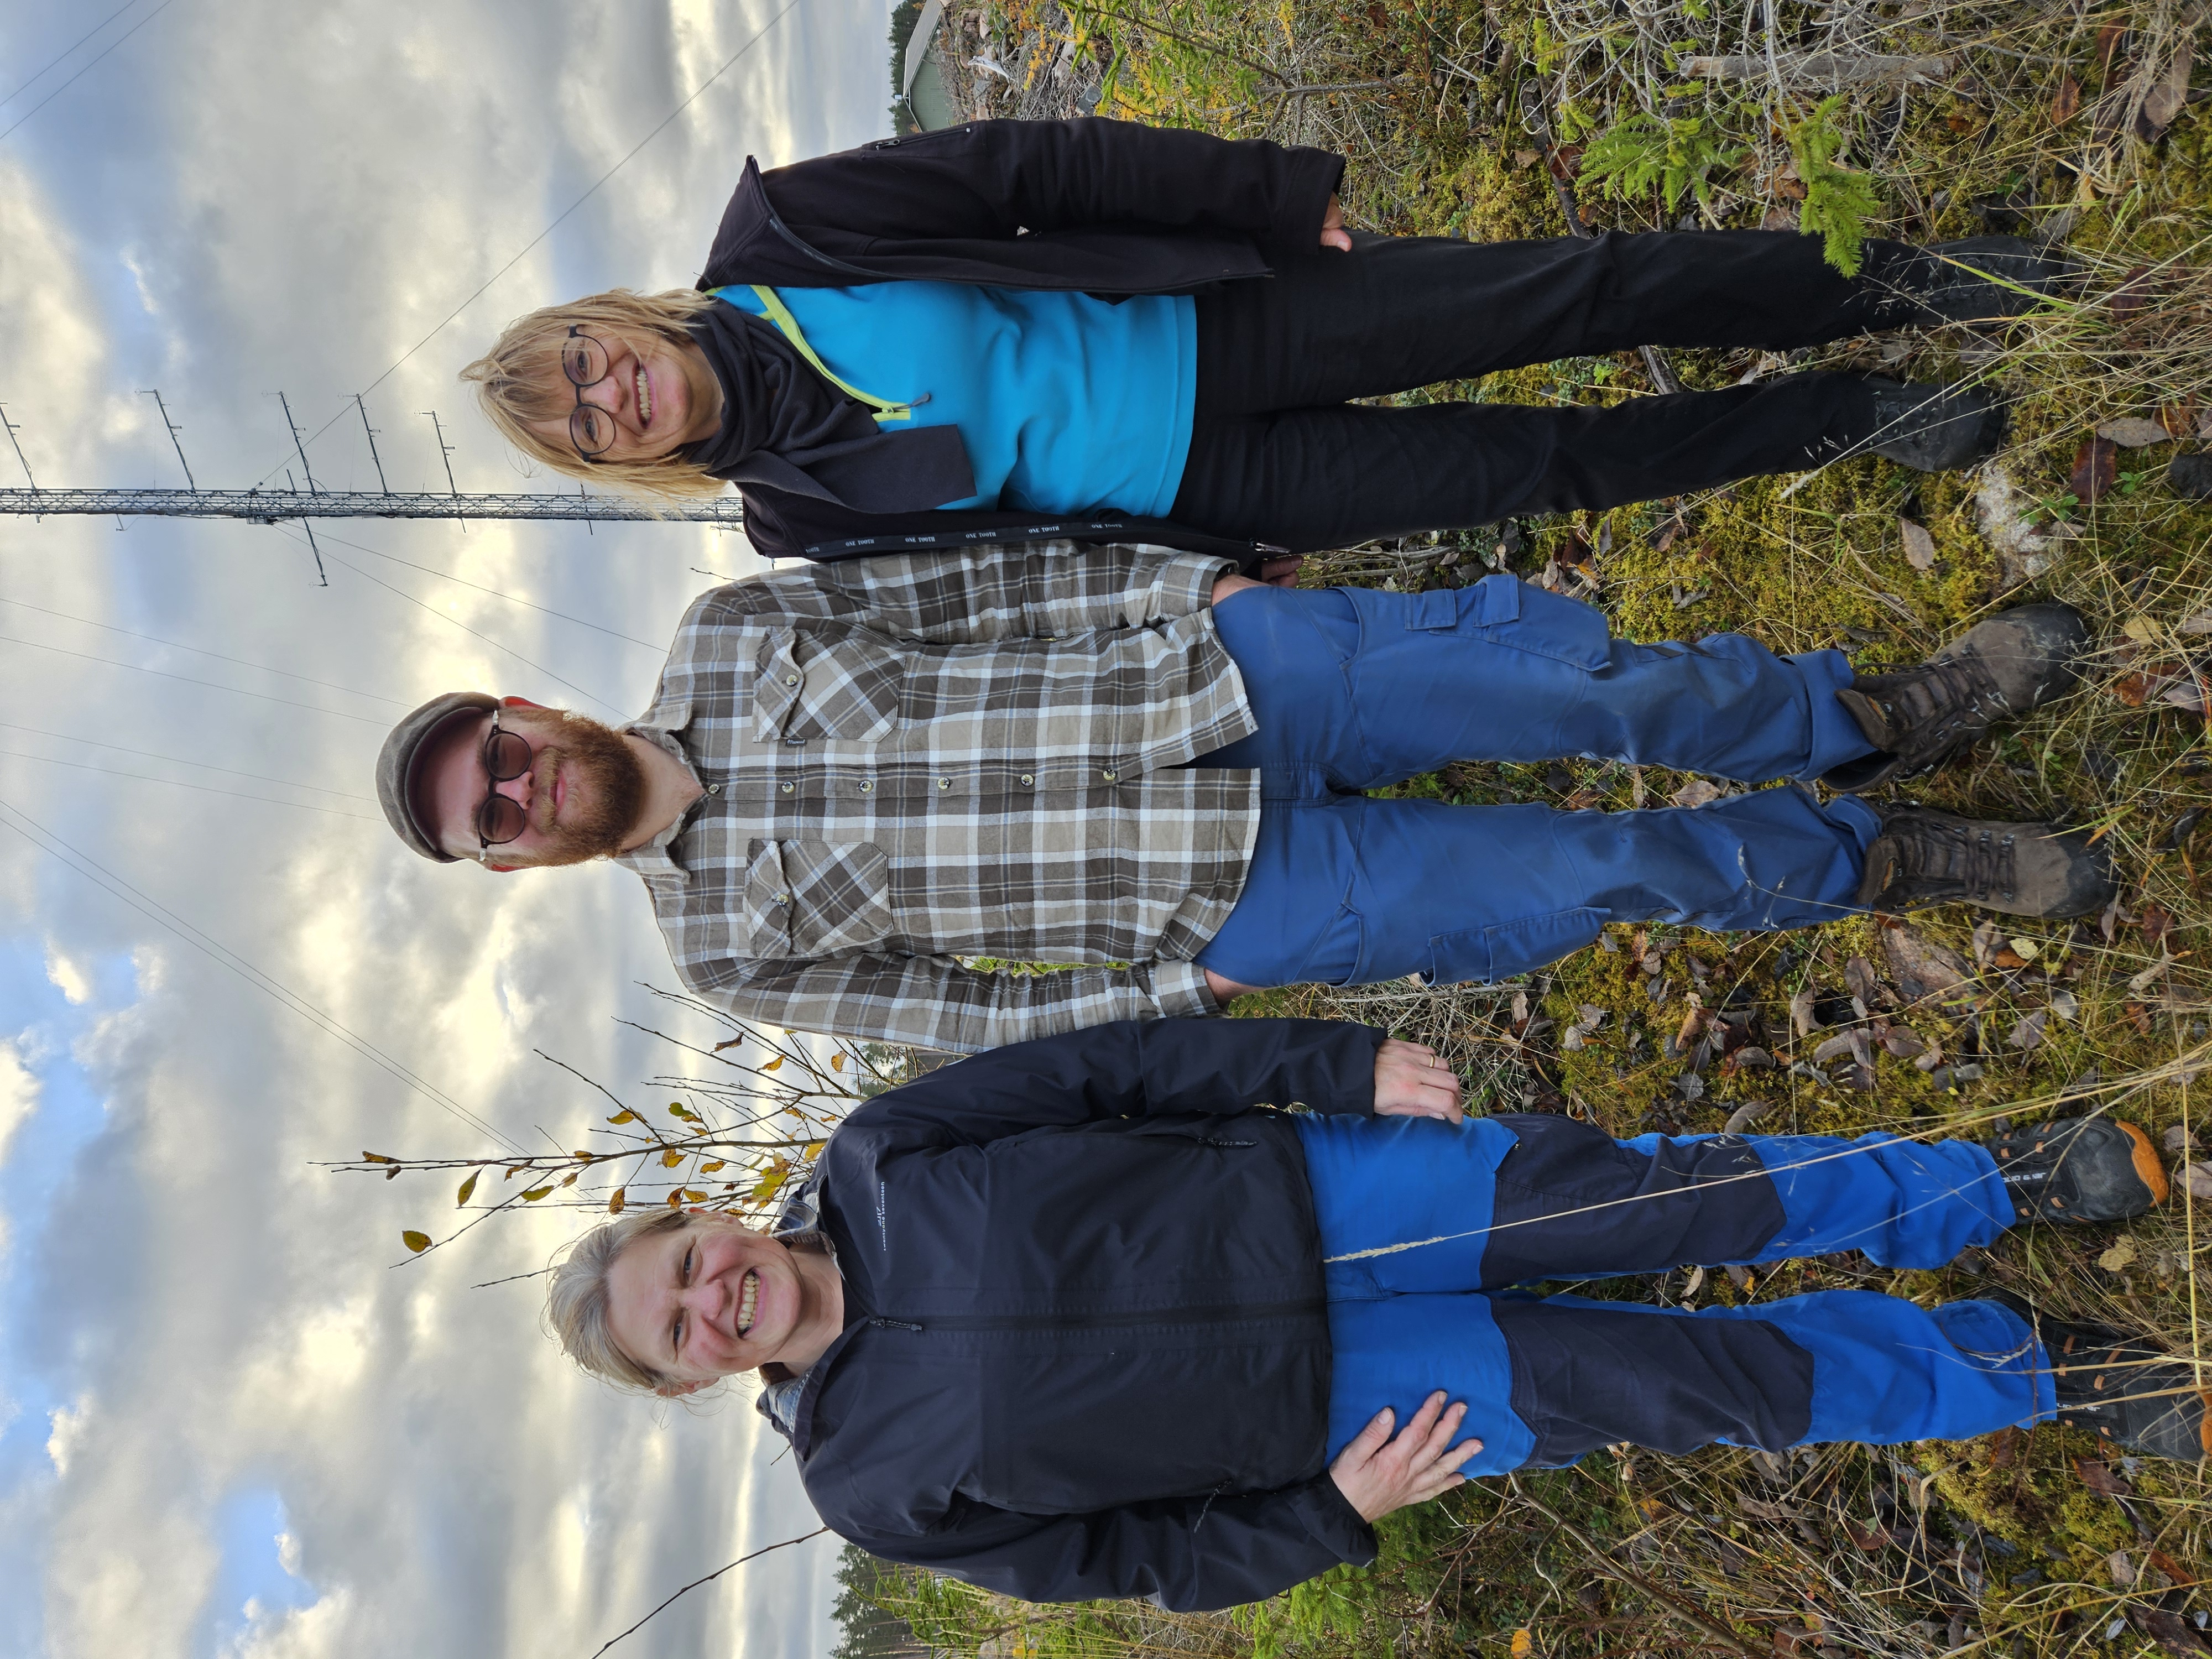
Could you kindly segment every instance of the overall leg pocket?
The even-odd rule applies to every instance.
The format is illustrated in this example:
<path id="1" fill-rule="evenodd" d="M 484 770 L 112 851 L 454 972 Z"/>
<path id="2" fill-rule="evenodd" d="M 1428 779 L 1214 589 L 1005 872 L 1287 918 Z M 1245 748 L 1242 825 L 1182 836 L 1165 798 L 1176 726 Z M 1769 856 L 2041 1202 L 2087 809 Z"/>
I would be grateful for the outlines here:
<path id="1" fill-rule="evenodd" d="M 1491 926 L 1431 936 L 1429 941 L 1430 966 L 1419 975 L 1425 984 L 1492 981 L 1539 968 L 1594 943 L 1601 930 L 1604 914 L 1593 907 L 1577 907 Z"/>

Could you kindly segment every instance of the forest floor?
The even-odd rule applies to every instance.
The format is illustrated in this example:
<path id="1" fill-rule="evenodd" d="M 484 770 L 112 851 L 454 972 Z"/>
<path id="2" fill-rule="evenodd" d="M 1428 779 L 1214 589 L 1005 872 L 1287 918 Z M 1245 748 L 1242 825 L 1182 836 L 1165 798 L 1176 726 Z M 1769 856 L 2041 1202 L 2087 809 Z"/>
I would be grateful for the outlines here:
<path id="1" fill-rule="evenodd" d="M 2186 93 L 2202 5 L 1762 0 L 957 0 L 939 46 L 954 91 L 976 115 L 1096 113 L 1328 147 L 1349 157 L 1344 204 L 1356 228 L 1486 239 L 1564 234 L 1562 182 L 1595 228 L 1796 227 L 1805 210 L 1804 123 L 1826 119 L 1873 194 L 1866 233 L 1924 243 L 2001 230 L 2060 240 L 2087 269 L 2081 291 L 1998 333 L 1953 328 L 1867 337 L 1808 352 L 1670 351 L 1681 385 L 1715 387 L 1787 368 L 1848 368 L 1996 386 L 2013 402 L 2008 447 L 1977 471 L 1923 477 L 1871 458 L 1666 501 L 1370 545 L 1310 560 L 1301 580 L 1432 589 L 1504 569 L 1600 605 L 1620 633 L 1647 641 L 1743 629 L 1785 651 L 1841 647 L 1863 668 L 1909 663 L 2002 605 L 2052 597 L 2087 612 L 2100 644 L 2076 693 L 1895 797 L 1998 817 L 2093 825 L 2115 850 L 2125 887 L 2118 906 L 2082 924 L 1995 926 L 1960 908 L 1775 936 L 1631 927 L 1519 984 L 1275 993 L 1253 1011 L 1346 1014 L 1437 1044 L 1495 1109 L 1567 1111 L 1612 1131 L 1981 1133 L 2055 1113 L 2108 1112 L 2142 1125 L 2168 1150 L 2176 1198 L 2128 1226 L 2021 1230 L 1939 1272 L 1889 1272 L 1854 1256 L 1574 1287 L 1585 1294 L 1706 1307 L 1850 1285 L 1940 1302 L 2002 1285 L 2059 1313 L 2154 1331 L 2178 1353 L 2205 1354 L 2195 1200 L 2212 1201 L 2212 1164 L 2191 1171 L 2212 1006 L 2212 836 L 2194 836 L 2212 793 L 2212 504 L 2177 489 L 2169 465 L 2212 447 L 2212 231 L 2205 110 Z M 881 1587 L 941 1647 L 994 1654 L 2071 1654 L 2211 1653 L 2212 1504 L 2200 1469 L 2109 1455 L 2082 1432 L 2051 1426 L 1957 1443 L 1592 1455 L 1576 1468 L 1475 1484 L 1385 1528 L 1385 1559 L 1229 1616 L 1184 1619 L 1113 1608 L 1022 1609 L 944 1584 Z M 1607 808 L 1706 799 L 1735 787 L 1647 767 L 1462 764 L 1402 787 L 1436 798 Z M 1588 405 L 1650 393 L 1647 362 L 1628 355 L 1547 363 L 1408 396 Z M 1584 147 L 1625 125 L 1708 166 L 1709 198 L 1666 202 L 1657 184 L 1613 198 L 1578 168 Z"/>

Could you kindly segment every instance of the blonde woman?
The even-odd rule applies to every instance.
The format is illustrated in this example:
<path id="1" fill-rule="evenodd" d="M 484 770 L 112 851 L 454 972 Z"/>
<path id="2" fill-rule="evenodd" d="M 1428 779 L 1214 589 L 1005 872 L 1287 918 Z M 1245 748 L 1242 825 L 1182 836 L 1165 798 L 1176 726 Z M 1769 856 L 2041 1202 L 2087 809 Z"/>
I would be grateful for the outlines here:
<path id="1" fill-rule="evenodd" d="M 675 1396 L 757 1370 L 764 1414 L 792 1442 L 807 1494 L 832 1528 L 867 1550 L 1034 1601 L 1151 1596 L 1177 1610 L 1237 1605 L 1376 1553 L 1373 1520 L 1481 1474 L 1563 1464 L 1623 1440 L 1658 1449 L 1962 1437 L 2057 1417 L 2153 1455 L 2200 1457 L 2206 1412 L 2192 1370 L 2141 1340 L 1985 1299 L 1923 1309 L 1903 1298 L 1844 1290 L 1704 1311 L 1500 1291 L 1515 1284 L 1862 1249 L 1879 1265 L 1932 1267 L 2024 1222 L 2115 1220 L 2144 1212 L 2168 1190 L 2157 1153 L 2141 1129 L 2108 1119 L 2072 1119 L 1977 1143 L 1727 1135 L 1620 1142 L 1560 1115 L 1464 1116 L 1457 1081 L 1431 1051 L 1359 1025 L 1315 1020 L 1164 1020 L 1101 1026 L 970 1057 L 856 1107 L 771 1237 L 717 1217 L 663 1212 L 601 1225 L 556 1270 L 550 1321 L 584 1368 L 631 1389 Z"/>
<path id="2" fill-rule="evenodd" d="M 531 313 L 466 371 L 494 422 L 535 461 L 606 488 L 680 499 L 739 487 L 751 536 L 763 552 L 831 558 L 926 546 L 1052 538 L 1147 541 L 1244 558 L 1669 495 L 1869 450 L 1923 471 L 1963 465 L 1996 443 L 2002 414 L 1988 393 L 1838 374 L 1803 374 L 1595 408 L 1444 402 L 1382 408 L 1358 401 L 1530 363 L 1651 345 L 1794 349 L 1875 328 L 2016 315 L 2063 275 L 2057 256 L 1999 236 L 1923 249 L 1872 240 L 1855 280 L 1826 265 L 1817 238 L 1749 230 L 1492 243 L 1351 234 L 1337 202 L 1344 161 L 1323 151 L 1104 120 L 980 122 L 761 171 L 749 160 L 693 293 L 602 295 Z"/>

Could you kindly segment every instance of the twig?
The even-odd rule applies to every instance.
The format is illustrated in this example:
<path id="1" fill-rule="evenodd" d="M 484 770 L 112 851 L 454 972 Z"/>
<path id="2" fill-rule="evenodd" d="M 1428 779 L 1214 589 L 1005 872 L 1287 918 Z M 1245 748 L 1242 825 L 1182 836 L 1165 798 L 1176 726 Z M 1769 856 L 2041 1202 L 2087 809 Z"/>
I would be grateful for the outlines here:
<path id="1" fill-rule="evenodd" d="M 713 1581 L 730 1571 L 763 1555 L 822 1535 L 830 1530 L 826 1525 L 813 1532 L 771 1545 L 738 1559 L 715 1571 L 688 1583 L 672 1594 L 637 1622 L 606 1642 L 592 1656 L 592 1659 L 598 1659 L 621 1641 L 634 1633 L 677 1600 L 691 1590 Z"/>

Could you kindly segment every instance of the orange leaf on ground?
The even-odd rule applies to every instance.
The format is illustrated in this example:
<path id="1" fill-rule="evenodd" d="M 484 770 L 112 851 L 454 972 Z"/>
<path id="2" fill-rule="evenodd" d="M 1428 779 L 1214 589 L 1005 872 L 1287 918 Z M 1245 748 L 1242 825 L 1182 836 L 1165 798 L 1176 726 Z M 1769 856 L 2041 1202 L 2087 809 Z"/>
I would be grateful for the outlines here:
<path id="1" fill-rule="evenodd" d="M 2071 75 L 2063 76 L 2051 104 L 2051 111 L 2053 125 L 2063 125 L 2078 112 L 2081 99 L 2080 86 Z"/>
<path id="2" fill-rule="evenodd" d="M 2118 446 L 2107 439 L 2094 436 L 2083 443 L 2076 453 L 2068 482 L 2070 491 L 2084 503 L 2098 501 L 2116 483 Z"/>

